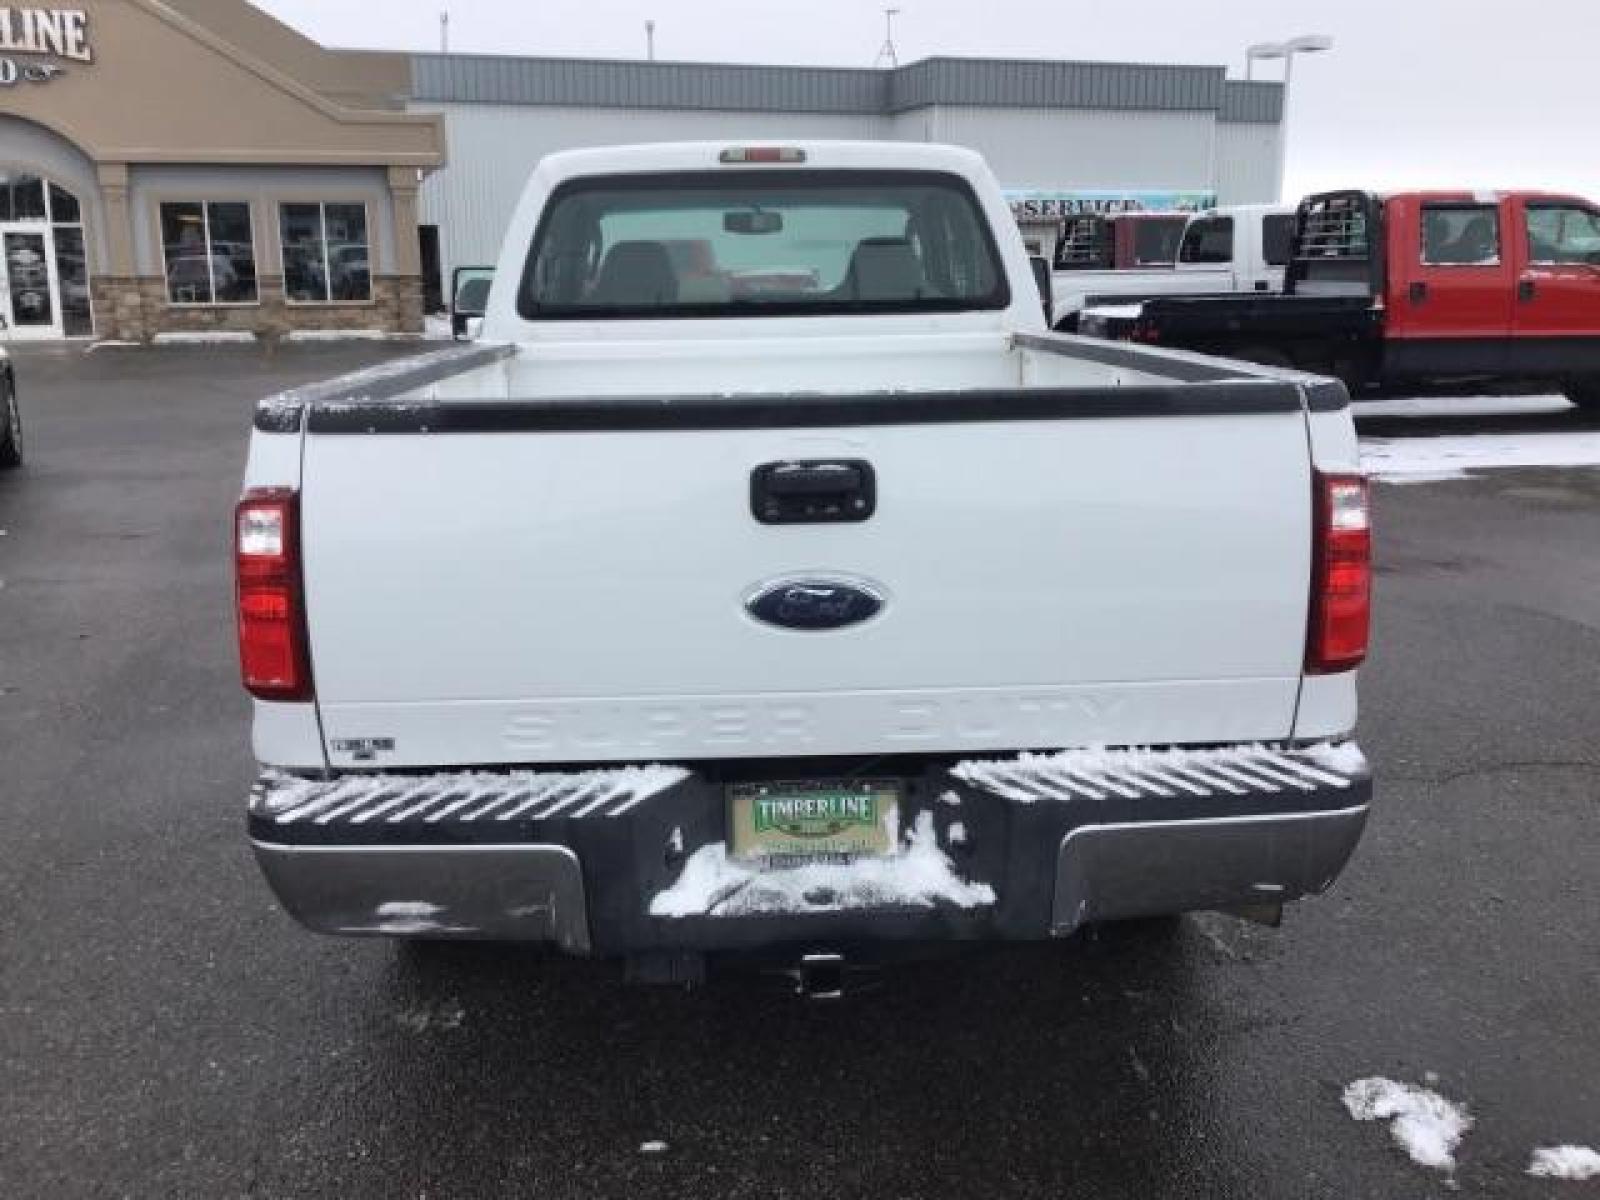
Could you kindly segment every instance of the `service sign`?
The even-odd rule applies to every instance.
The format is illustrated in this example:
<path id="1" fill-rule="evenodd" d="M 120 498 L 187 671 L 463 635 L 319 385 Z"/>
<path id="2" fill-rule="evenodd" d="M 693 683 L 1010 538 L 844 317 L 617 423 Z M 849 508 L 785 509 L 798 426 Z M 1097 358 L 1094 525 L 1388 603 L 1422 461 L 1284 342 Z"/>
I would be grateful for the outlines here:
<path id="1" fill-rule="evenodd" d="M 1007 189 L 1005 195 L 1015 219 L 1020 223 L 1049 222 L 1076 215 L 1149 212 L 1154 213 L 1189 213 L 1216 207 L 1216 194 L 1211 192 L 1142 190 L 1138 191 Z"/>
<path id="2" fill-rule="evenodd" d="M 66 63 L 93 63 L 87 13 L 80 9 L 43 8 L 0 6 L 0 88 L 47 83 L 67 72 Z"/>

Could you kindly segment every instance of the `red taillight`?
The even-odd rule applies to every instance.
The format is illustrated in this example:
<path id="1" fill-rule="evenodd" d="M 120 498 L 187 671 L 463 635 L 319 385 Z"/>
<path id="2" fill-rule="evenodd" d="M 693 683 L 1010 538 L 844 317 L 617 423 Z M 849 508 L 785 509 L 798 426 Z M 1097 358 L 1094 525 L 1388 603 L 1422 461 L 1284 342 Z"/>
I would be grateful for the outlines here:
<path id="1" fill-rule="evenodd" d="M 259 698 L 280 701 L 302 701 L 313 696 L 306 641 L 299 550 L 298 495 L 291 489 L 268 488 L 248 490 L 235 511 L 235 544 L 237 617 L 242 678 L 245 688 Z"/>
<path id="2" fill-rule="evenodd" d="M 1319 472 L 1314 473 L 1314 506 L 1315 536 L 1306 671 L 1316 675 L 1352 670 L 1364 660 L 1368 649 L 1371 587 L 1371 535 L 1367 480 L 1358 475 L 1325 475 Z"/>

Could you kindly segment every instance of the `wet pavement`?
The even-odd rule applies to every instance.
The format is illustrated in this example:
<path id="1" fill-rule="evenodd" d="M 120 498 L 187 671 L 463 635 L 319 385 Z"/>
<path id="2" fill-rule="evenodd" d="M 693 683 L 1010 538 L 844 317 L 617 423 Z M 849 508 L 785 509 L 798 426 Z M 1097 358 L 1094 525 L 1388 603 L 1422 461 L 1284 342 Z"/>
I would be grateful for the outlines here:
<path id="1" fill-rule="evenodd" d="M 1379 773 L 1379 803 L 1353 865 L 1328 896 L 1296 905 L 1279 931 L 1206 916 L 898 967 L 872 993 L 836 1006 L 801 1006 L 763 977 L 724 975 L 698 993 L 622 989 L 616 969 L 508 946 L 408 948 L 303 934 L 272 903 L 243 842 L 242 795 L 253 771 L 232 643 L 228 526 L 254 397 L 403 348 L 187 349 L 85 353 L 75 347 L 19 355 L 31 464 L 0 487 L 0 1194 L 9 1197 L 944 1196 L 1336 1198 L 1445 1195 L 1447 1178 L 1409 1163 L 1381 1126 L 1352 1123 L 1339 1102 L 1345 1083 L 1374 1073 L 1434 1086 L 1477 1119 L 1458 1154 L 1460 1196 L 1579 1196 L 1595 1188 L 1525 1177 L 1533 1146 L 1600 1139 L 1600 471 L 1517 471 L 1434 485 L 1377 488 L 1379 577 L 1374 659 L 1363 680 L 1362 740 Z"/>

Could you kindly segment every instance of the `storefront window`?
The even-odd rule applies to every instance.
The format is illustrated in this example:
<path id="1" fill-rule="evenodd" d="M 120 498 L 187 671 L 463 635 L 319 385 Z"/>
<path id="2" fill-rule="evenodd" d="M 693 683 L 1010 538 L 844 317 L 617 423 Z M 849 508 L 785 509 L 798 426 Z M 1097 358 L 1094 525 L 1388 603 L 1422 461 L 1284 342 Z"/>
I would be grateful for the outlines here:
<path id="1" fill-rule="evenodd" d="M 46 206 L 44 181 L 38 176 L 27 174 L 12 174 L 0 171 L 0 222 L 47 221 L 48 217 Z"/>
<path id="2" fill-rule="evenodd" d="M 366 207 L 361 204 L 294 203 L 281 205 L 280 220 L 286 291 L 289 303 L 369 302 L 372 298 L 370 257 Z"/>
<path id="3" fill-rule="evenodd" d="M 63 334 L 68 337 L 87 336 L 93 332 L 91 296 L 83 230 L 81 226 L 58 226 L 54 230 L 54 249 L 60 295 Z"/>
<path id="4" fill-rule="evenodd" d="M 48 189 L 52 222 L 59 224 L 81 224 L 81 211 L 77 198 L 65 189 L 54 183 L 49 183 Z"/>
<path id="5" fill-rule="evenodd" d="M 252 224 L 249 204 L 238 202 L 161 203 L 160 215 L 169 300 L 172 304 L 193 305 L 255 304 L 258 296 Z"/>

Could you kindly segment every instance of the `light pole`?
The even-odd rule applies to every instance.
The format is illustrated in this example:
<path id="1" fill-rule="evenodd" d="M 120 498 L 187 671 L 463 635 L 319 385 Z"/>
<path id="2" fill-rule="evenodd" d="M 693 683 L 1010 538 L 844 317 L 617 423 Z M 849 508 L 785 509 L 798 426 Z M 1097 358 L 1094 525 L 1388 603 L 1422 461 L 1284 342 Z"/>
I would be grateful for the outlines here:
<path id="1" fill-rule="evenodd" d="M 1329 35 L 1308 34 L 1278 42 L 1258 43 L 1247 48 L 1247 80 L 1254 80 L 1254 65 L 1257 60 L 1284 59 L 1283 96 L 1277 151 L 1276 185 L 1278 196 L 1281 201 L 1284 186 L 1293 63 L 1295 55 L 1323 52 L 1333 49 L 1334 41 Z"/>

